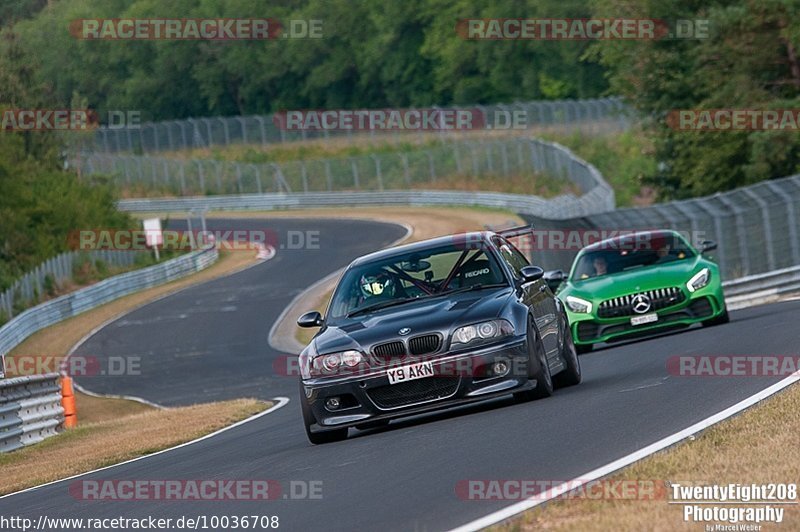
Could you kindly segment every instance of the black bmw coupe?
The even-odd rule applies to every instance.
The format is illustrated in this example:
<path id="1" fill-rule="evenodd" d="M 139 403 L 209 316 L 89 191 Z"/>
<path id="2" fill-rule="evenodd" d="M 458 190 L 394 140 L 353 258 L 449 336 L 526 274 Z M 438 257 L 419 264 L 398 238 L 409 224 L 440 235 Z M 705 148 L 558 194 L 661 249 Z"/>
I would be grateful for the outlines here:
<path id="1" fill-rule="evenodd" d="M 358 258 L 346 268 L 333 294 L 327 313 L 310 312 L 297 319 L 300 327 L 322 327 L 300 356 L 300 398 L 305 428 L 311 443 L 318 444 L 345 439 L 351 426 L 361 429 L 382 426 L 394 418 L 509 394 L 522 401 L 550 396 L 555 386 L 575 385 L 581 381 L 580 366 L 562 303 L 552 295 L 540 268 L 532 265 L 509 240 L 531 228 L 518 228 L 500 232 L 486 231 L 447 236 L 387 249 Z"/>

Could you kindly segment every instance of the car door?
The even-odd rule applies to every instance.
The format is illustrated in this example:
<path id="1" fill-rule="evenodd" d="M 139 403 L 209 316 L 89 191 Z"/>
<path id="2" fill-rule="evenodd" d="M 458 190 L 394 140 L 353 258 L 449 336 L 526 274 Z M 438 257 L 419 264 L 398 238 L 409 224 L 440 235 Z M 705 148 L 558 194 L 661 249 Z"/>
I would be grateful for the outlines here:
<path id="1" fill-rule="evenodd" d="M 548 358 L 557 357 L 559 352 L 559 334 L 558 323 L 554 298 L 544 278 L 522 285 L 524 303 L 531 308 L 545 348 Z M 523 254 L 507 240 L 501 237 L 496 237 L 495 244 L 501 257 L 507 264 L 518 281 L 522 281 L 521 269 L 530 264 Z"/>

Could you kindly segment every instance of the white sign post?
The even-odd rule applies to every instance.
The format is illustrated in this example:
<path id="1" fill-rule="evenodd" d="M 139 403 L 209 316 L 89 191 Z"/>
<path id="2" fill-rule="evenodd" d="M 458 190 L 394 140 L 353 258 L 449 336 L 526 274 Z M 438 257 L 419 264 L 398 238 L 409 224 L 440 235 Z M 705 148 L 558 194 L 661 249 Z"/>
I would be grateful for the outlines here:
<path id="1" fill-rule="evenodd" d="M 144 219 L 143 222 L 143 228 L 145 232 L 146 245 L 154 248 L 155 256 L 157 263 L 160 259 L 158 246 L 163 244 L 163 233 L 161 227 L 160 218 Z"/>

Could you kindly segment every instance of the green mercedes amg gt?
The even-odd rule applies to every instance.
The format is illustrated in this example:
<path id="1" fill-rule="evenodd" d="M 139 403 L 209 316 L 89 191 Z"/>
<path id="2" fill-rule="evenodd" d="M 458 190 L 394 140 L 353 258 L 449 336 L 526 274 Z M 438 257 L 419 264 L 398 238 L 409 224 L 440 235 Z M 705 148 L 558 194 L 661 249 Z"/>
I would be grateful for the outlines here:
<path id="1" fill-rule="evenodd" d="M 560 282 L 557 295 L 565 304 L 575 345 L 579 352 L 589 352 L 595 343 L 629 339 L 674 329 L 687 327 L 695 323 L 713 325 L 729 322 L 718 265 L 702 254 L 716 248 L 716 243 L 704 241 L 699 251 L 693 248 L 678 232 L 663 230 L 629 234 L 598 242 L 582 249 L 574 261 L 568 277 L 560 271 L 548 272 L 545 277 L 552 286 Z"/>

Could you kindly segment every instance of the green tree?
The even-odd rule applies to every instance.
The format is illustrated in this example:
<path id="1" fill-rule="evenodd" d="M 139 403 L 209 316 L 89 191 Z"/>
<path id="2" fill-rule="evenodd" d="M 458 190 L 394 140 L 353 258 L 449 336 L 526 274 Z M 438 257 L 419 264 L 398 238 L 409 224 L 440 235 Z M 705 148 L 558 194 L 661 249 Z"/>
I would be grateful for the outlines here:
<path id="1" fill-rule="evenodd" d="M 649 178 L 662 189 L 664 197 L 687 197 L 707 194 L 797 172 L 800 164 L 800 140 L 794 131 L 678 131 L 667 126 L 667 115 L 675 109 L 716 109 L 725 108 L 758 109 L 798 108 L 800 101 L 800 63 L 796 54 L 800 41 L 800 22 L 796 17 L 800 3 L 796 0 L 720 0 L 701 2 L 691 0 L 643 1 L 632 8 L 630 3 L 616 0 L 595 0 L 595 12 L 600 15 L 614 13 L 618 16 L 633 16 L 662 18 L 668 21 L 706 19 L 710 22 L 709 38 L 689 40 L 610 41 L 595 43 L 593 52 L 607 68 L 612 93 L 624 95 L 648 120 L 648 132 L 654 136 L 660 170 Z"/>

